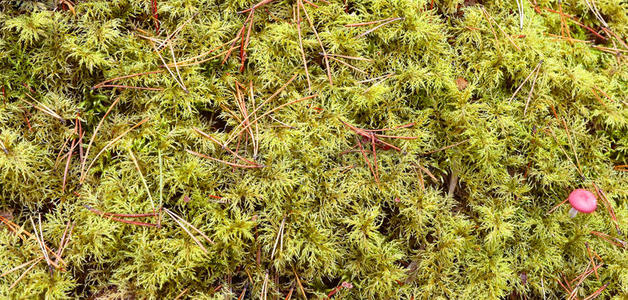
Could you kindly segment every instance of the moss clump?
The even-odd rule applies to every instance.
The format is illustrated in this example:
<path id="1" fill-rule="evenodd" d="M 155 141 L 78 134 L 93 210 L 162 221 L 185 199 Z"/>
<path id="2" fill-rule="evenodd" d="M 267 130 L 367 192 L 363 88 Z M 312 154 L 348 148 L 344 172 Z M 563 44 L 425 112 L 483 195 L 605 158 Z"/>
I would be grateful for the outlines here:
<path id="1" fill-rule="evenodd" d="M 604 286 L 601 297 L 618 299 L 628 294 L 628 258 L 625 241 L 628 230 L 627 177 L 622 166 L 628 164 L 628 66 L 627 61 L 628 7 L 614 0 L 580 1 L 523 1 L 522 28 L 516 1 L 404 0 L 315 1 L 312 5 L 296 0 L 276 0 L 257 8 L 254 14 L 237 12 L 256 5 L 253 1 L 176 0 L 160 1 L 15 1 L 0 5 L 0 211 L 3 222 L 0 237 L 0 270 L 24 266 L 0 279 L 2 298 L 72 298 L 209 299 L 301 296 L 369 299 L 568 297 L 562 285 L 591 268 L 588 247 L 600 267 L 579 284 L 574 294 L 582 299 Z M 596 185 L 606 196 L 596 213 L 569 218 L 565 205 L 547 214 L 575 188 L 595 189 Z M 400 128 L 382 133 L 411 139 L 363 137 L 342 122 L 361 128 Z M 36 237 L 29 239 L 22 229 L 45 240 L 50 259 L 65 270 L 48 267 Z M 106 214 L 142 214 L 155 210 L 159 216 L 129 218 Z M 63 247 L 62 263 L 51 252 Z M 388 20 L 364 26 L 344 25 Z M 204 131 L 219 143 L 202 137 Z M 204 159 L 193 152 L 221 160 Z"/>

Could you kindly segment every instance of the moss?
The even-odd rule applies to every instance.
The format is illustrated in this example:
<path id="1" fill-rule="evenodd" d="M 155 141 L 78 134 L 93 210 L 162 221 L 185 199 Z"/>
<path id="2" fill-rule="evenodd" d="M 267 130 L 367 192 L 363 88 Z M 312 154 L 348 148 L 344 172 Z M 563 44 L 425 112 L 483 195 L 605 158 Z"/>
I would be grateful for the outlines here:
<path id="1" fill-rule="evenodd" d="M 625 241 L 628 230 L 627 177 L 621 166 L 628 164 L 628 66 L 625 55 L 628 30 L 628 7 L 614 0 L 594 1 L 609 29 L 604 29 L 585 1 L 522 0 L 525 19 L 520 29 L 518 7 L 513 1 L 403 0 L 316 1 L 296 10 L 299 1 L 277 0 L 256 9 L 251 23 L 241 11 L 254 5 L 253 1 L 180 0 L 153 1 L 15 1 L 0 5 L 0 213 L 3 217 L 0 238 L 0 270 L 24 266 L 0 279 L 0 294 L 5 298 L 173 299 L 179 295 L 192 299 L 284 297 L 291 291 L 293 297 L 323 298 L 328 296 L 358 299 L 569 297 L 558 281 L 571 280 L 589 268 L 588 246 L 604 260 L 602 266 L 580 283 L 575 295 L 584 298 L 605 285 L 600 297 L 619 299 L 628 293 L 628 264 Z M 549 213 L 573 188 L 595 188 L 603 190 L 618 221 L 613 220 L 601 198 L 597 213 L 568 218 L 566 204 Z M 413 139 L 380 138 L 401 151 L 379 143 L 375 162 L 369 138 L 362 138 L 342 122 L 362 128 L 399 128 L 384 133 Z M 39 215 L 45 244 L 54 251 L 63 247 L 63 271 L 47 266 L 39 243 L 24 234 L 39 232 Z M 228 60 L 223 58 L 244 23 L 249 44 L 237 40 Z M 159 217 L 129 218 L 101 215 L 150 213 L 155 208 Z M 383 24 L 350 27 L 344 25 L 401 17 Z M 259 121 L 243 131 L 243 111 Z M 596 34 L 553 11 L 562 9 Z M 226 148 L 203 137 L 199 130 L 209 134 Z M 336 57 L 327 59 L 322 52 L 364 59 Z M 154 48 L 167 38 L 170 42 L 157 53 Z M 248 165 L 255 168 L 232 167 L 222 162 Z M 188 151 L 210 156 L 224 162 L 199 157 Z M 589 43 L 565 41 L 566 36 Z"/>

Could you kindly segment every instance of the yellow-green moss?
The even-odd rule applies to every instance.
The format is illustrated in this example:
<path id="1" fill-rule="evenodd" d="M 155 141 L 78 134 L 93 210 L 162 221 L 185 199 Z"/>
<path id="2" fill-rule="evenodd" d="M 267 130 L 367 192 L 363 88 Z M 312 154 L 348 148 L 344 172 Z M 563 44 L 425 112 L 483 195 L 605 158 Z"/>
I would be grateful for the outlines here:
<path id="1" fill-rule="evenodd" d="M 51 272 L 42 260 L 14 288 L 8 289 L 25 268 L 0 278 L 1 298 L 31 298 L 172 299 L 181 293 L 189 299 L 236 299 L 246 287 L 246 297 L 259 298 L 265 286 L 269 298 L 302 297 L 300 284 L 309 298 L 322 298 L 346 281 L 354 288 L 342 288 L 333 296 L 351 299 L 486 299 L 512 296 L 533 299 L 569 297 L 556 280 L 576 278 L 589 264 L 585 242 L 603 258 L 603 266 L 581 283 L 575 295 L 583 298 L 608 283 L 601 297 L 619 299 L 628 294 L 628 257 L 626 250 L 589 233 L 595 230 L 626 241 L 628 229 L 628 176 L 613 166 L 628 164 L 628 68 L 625 43 L 628 32 L 628 7 L 617 0 L 594 1 L 616 39 L 603 30 L 584 0 L 562 1 L 562 10 L 608 39 L 603 40 L 549 9 L 559 10 L 559 0 L 523 1 L 525 19 L 521 30 L 516 1 L 410 0 L 343 0 L 313 1 L 319 8 L 304 4 L 327 52 L 370 59 L 345 60 L 367 75 L 330 59 L 333 87 L 329 83 L 322 50 L 306 18 L 301 21 L 303 45 L 312 85 L 309 92 L 293 13 L 298 1 L 276 0 L 255 11 L 244 72 L 240 72 L 240 42 L 224 65 L 221 57 L 179 69 L 187 93 L 162 66 L 162 62 L 146 37 L 164 39 L 180 27 L 171 45 L 178 62 L 196 56 L 234 39 L 248 15 L 236 13 L 255 4 L 252 0 L 156 0 L 161 31 L 156 35 L 151 0 L 76 1 L 71 10 L 65 2 L 16 0 L 0 4 L 0 140 L 8 152 L 0 149 L 0 212 L 33 233 L 29 217 L 41 215 L 44 240 L 56 251 L 69 221 L 74 223 L 72 238 L 63 255 L 67 270 Z M 282 104 L 317 93 L 317 97 L 287 106 L 260 120 L 254 130 L 260 147 L 256 157 L 250 140 L 240 142 L 239 154 L 266 167 L 245 170 L 190 155 L 187 149 L 232 162 L 234 156 L 195 132 L 196 127 L 224 143 L 240 122 L 228 110 L 238 113 L 236 82 L 253 86 L 257 106 L 295 75 L 284 91 L 257 112 L 257 116 Z M 89 211 L 85 205 L 110 213 L 144 213 L 153 210 L 148 194 L 208 235 L 216 244 L 204 243 L 207 254 L 165 213 L 160 228 L 148 228 L 117 222 Z M 359 151 L 342 154 L 356 144 L 356 135 L 340 121 L 364 128 L 389 128 L 413 122 L 413 127 L 390 131 L 391 135 L 418 137 L 411 140 L 384 139 L 404 151 L 377 150 L 378 184 Z M 566 205 L 546 214 L 575 188 L 593 188 L 594 182 L 605 192 L 617 216 L 620 234 L 602 203 L 595 214 L 568 218 Z M 105 119 L 87 158 L 88 165 L 105 145 L 144 118 L 149 119 L 101 154 L 82 182 L 79 146 L 69 162 L 66 189 L 62 189 L 70 141 L 78 138 L 74 123 L 78 117 L 84 133 L 81 146 L 84 152 L 99 121 L 118 96 L 120 100 Z M 0 273 L 43 255 L 34 240 L 23 241 L 2 224 L 0 228 Z M 164 89 L 153 91 L 119 88 L 92 88 L 106 79 L 155 70 L 164 72 L 119 80 L 114 84 Z M 348 24 L 402 17 L 362 37 L 357 36 L 374 26 L 344 27 Z M 512 100 L 511 96 L 542 60 L 532 92 L 532 77 Z M 64 122 L 28 104 L 49 106 Z M 144 186 L 128 150 L 133 151 L 149 191 Z M 242 91 L 249 114 L 255 109 L 248 91 Z M 593 43 L 570 42 L 552 35 L 566 36 L 565 23 L 572 38 Z M 162 53 L 167 63 L 173 62 L 169 46 Z M 599 47 L 623 49 L 617 54 L 602 51 Z M 362 82 L 391 73 L 388 79 Z M 584 179 L 574 166 L 576 154 Z"/>

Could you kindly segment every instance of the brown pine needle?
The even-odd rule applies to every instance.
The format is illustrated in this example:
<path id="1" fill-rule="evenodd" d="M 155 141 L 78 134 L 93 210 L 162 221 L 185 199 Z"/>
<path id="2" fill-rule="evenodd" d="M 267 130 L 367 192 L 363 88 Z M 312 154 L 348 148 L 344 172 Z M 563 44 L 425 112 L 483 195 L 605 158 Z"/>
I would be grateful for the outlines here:
<path id="1" fill-rule="evenodd" d="M 421 171 L 425 173 L 432 179 L 434 183 L 438 183 L 438 181 L 437 179 L 428 169 L 417 163 L 414 163 Z"/>
<path id="2" fill-rule="evenodd" d="M 280 93 L 296 78 L 298 74 L 296 72 L 288 81 L 263 102 L 248 115 L 254 114 L 266 104 L 273 100 Z M 242 132 L 237 132 L 239 133 L 233 134 L 231 135 L 223 145 L 227 145 L 237 136 Z M 243 120 L 233 129 L 236 129 L 242 126 L 246 123 L 257 123 L 255 122 L 249 122 L 248 118 L 245 118 L 245 120 Z"/>
<path id="3" fill-rule="evenodd" d="M 66 245 L 68 244 L 71 237 L 71 229 L 69 235 L 68 234 L 68 229 L 70 229 L 71 222 L 69 221 L 68 221 L 64 230 L 64 232 L 63 234 L 57 250 L 57 254 L 58 256 L 62 256 L 62 253 Z M 72 228 L 73 230 L 73 225 L 75 224 L 72 224 Z M 67 242 L 66 239 L 66 235 L 67 237 Z"/>
<path id="4" fill-rule="evenodd" d="M 187 93 L 189 92 L 187 89 L 187 88 L 183 82 L 176 59 L 173 48 L 172 43 L 169 43 L 168 45 L 170 50 L 171 56 L 172 57 L 174 66 L 179 80 L 181 84 L 183 90 Z"/>
<path id="5" fill-rule="evenodd" d="M 502 33 L 511 43 L 517 50 L 521 51 L 521 50 L 517 44 L 514 41 L 501 27 L 488 13 L 484 8 L 481 8 L 482 11 L 489 21 L 490 22 L 488 23 L 493 22 L 496 26 Z"/>
<path id="6" fill-rule="evenodd" d="M 240 129 L 240 131 L 236 133 L 236 136 L 240 134 L 249 127 L 251 123 L 255 123 L 264 117 L 270 114 L 287 106 L 300 102 L 317 97 L 318 95 L 319 94 L 315 94 L 313 95 L 304 97 L 287 103 L 282 104 L 275 108 L 270 110 L 263 114 L 258 117 L 252 122 Z M 224 144 L 227 145 L 229 141 L 228 142 Z"/>
<path id="7" fill-rule="evenodd" d="M 244 97 L 238 87 L 239 83 L 236 81 L 237 85 L 236 86 L 236 94 L 235 96 L 239 111 L 244 121 L 249 119 L 249 115 L 244 98 Z M 254 135 L 253 130 L 250 126 L 248 130 L 249 135 L 251 138 L 253 145 L 255 145 L 255 133 Z M 246 126 L 250 125 L 248 121 L 246 121 L 245 124 Z"/>
<path id="8" fill-rule="evenodd" d="M 351 65 L 343 61 L 330 56 L 329 58 L 348 67 L 354 70 L 364 74 L 368 74 L 367 72 Z"/>
<path id="9" fill-rule="evenodd" d="M 532 94 L 534 90 L 535 84 L 537 80 L 540 70 L 540 66 L 542 62 L 542 60 L 538 65 L 535 76 L 532 82 L 531 88 L 529 92 L 528 96 L 524 110 L 524 115 L 525 117 L 531 98 L 532 98 Z"/>
<path id="10" fill-rule="evenodd" d="M 585 244 L 587 251 L 587 255 L 588 255 L 590 259 L 590 263 L 593 265 L 593 269 L 595 273 L 597 279 L 599 280 L 599 275 L 597 271 L 597 266 L 593 258 L 593 256 L 591 252 L 591 250 L 588 243 L 585 242 Z"/>
<path id="11" fill-rule="evenodd" d="M 249 45 L 251 32 L 253 27 L 254 17 L 255 10 L 252 10 L 251 13 L 250 19 L 246 36 L 246 38 L 242 40 L 241 48 L 240 53 L 241 51 L 241 63 L 240 72 L 244 72 L 245 64 L 247 56 L 246 51 Z"/>
<path id="12" fill-rule="evenodd" d="M 287 295 L 284 300 L 289 300 L 293 297 L 292 296 L 294 289 L 294 285 L 292 285 L 290 289 L 288 294 Z"/>
<path id="13" fill-rule="evenodd" d="M 132 127 L 125 131 L 121 134 L 106 144 L 97 154 L 89 165 L 86 169 L 80 181 L 82 183 L 85 179 L 86 175 L 89 171 L 100 155 L 106 151 L 107 149 L 118 141 L 131 131 L 140 126 L 144 123 L 150 119 L 147 117 L 136 124 Z M 88 145 L 88 149 L 89 151 L 89 147 Z"/>
<path id="14" fill-rule="evenodd" d="M 333 54 L 327 53 L 326 55 L 329 57 L 335 57 L 348 59 L 353 60 L 364 61 L 371 62 L 374 60 L 361 57 L 350 56 L 337 54 Z M 318 53 L 321 55 L 323 55 L 322 51 Z"/>
<path id="15" fill-rule="evenodd" d="M 193 127 L 194 130 L 203 137 L 208 139 L 212 141 L 221 146 L 221 148 L 227 151 L 233 155 L 237 158 L 245 162 L 255 166 L 259 166 L 260 165 L 243 157 L 238 154 L 221 143 L 210 135 L 200 130 L 199 128 Z"/>
<path id="16" fill-rule="evenodd" d="M 253 10 L 265 5 L 269 3 L 275 1 L 273 0 L 264 0 L 256 4 L 252 7 L 244 10 L 243 11 L 239 11 L 238 14 L 246 13 Z"/>
<path id="17" fill-rule="evenodd" d="M 203 252 L 208 253 L 207 249 L 202 245 L 202 244 L 189 230 L 178 220 L 176 215 L 167 209 L 164 208 L 164 209 L 171 218 L 188 234 L 193 240 L 203 251 Z"/>
<path id="18" fill-rule="evenodd" d="M 588 43 L 592 43 L 592 41 L 576 39 L 553 34 L 550 33 L 546 33 L 546 35 L 551 36 L 557 38 L 554 40 L 559 39 L 564 40 L 572 42 Z"/>
<path id="19" fill-rule="evenodd" d="M 83 160 L 81 163 L 81 177 L 83 177 L 85 165 L 90 150 L 96 136 L 104 120 L 118 102 L 120 99 L 120 97 L 117 97 L 112 104 L 111 104 L 101 120 L 99 122 L 91 137 L 90 141 L 86 150 L 86 152 Z"/>
<path id="20" fill-rule="evenodd" d="M 412 136 L 394 136 L 388 135 L 376 134 L 372 134 L 376 137 L 381 138 L 391 138 L 395 139 L 410 140 L 418 139 L 418 137 Z"/>
<path id="21" fill-rule="evenodd" d="M 39 259 L 32 264 L 29 268 L 24 271 L 8 289 L 9 290 L 10 290 L 18 284 L 23 278 L 36 264 L 40 262 L 43 258 L 40 257 Z"/>
<path id="22" fill-rule="evenodd" d="M 423 155 L 427 155 L 443 151 L 457 146 L 467 142 L 471 140 L 469 139 L 467 139 L 460 142 L 455 143 L 451 145 L 446 146 L 441 148 L 424 153 L 423 154 Z"/>
<path id="23" fill-rule="evenodd" d="M 589 296 L 583 299 L 585 300 L 591 300 L 599 296 L 602 292 L 609 284 L 610 283 L 607 283 L 605 284 Z"/>
<path id="24" fill-rule="evenodd" d="M 383 22 L 389 21 L 395 19 L 393 18 L 389 18 L 385 19 L 373 21 L 358 23 L 356 23 L 344 25 L 346 27 L 356 27 L 368 25 L 377 24 Z"/>
<path id="25" fill-rule="evenodd" d="M 316 8 L 320 8 L 318 7 L 320 6 L 316 5 L 308 0 L 302 0 L 306 3 Z"/>
<path id="26" fill-rule="evenodd" d="M 596 190 L 596 192 L 604 204 L 606 208 L 609 213 L 618 233 L 621 234 L 621 231 L 619 227 L 619 223 L 618 222 L 614 211 L 611 203 L 606 195 L 603 190 L 599 188 L 595 182 L 592 182 L 593 185 Z"/>
<path id="27" fill-rule="evenodd" d="M 97 88 L 114 88 L 133 89 L 141 90 L 154 91 L 161 91 L 164 89 L 162 88 L 142 87 L 135 86 L 119 85 L 102 85 Z"/>
<path id="28" fill-rule="evenodd" d="M 146 75 L 155 74 L 164 72 L 164 70 L 156 70 L 154 71 L 142 72 L 113 78 L 103 81 L 93 86 L 92 89 L 97 89 L 111 82 L 117 81 L 118 80 L 136 77 Z"/>
<path id="29" fill-rule="evenodd" d="M 306 294 L 304 290 L 304 288 L 300 280 L 295 268 L 293 266 L 293 272 L 295 276 L 299 289 L 304 299 L 308 299 Z"/>
<path id="30" fill-rule="evenodd" d="M 379 182 L 379 176 L 377 159 L 376 146 L 376 140 L 374 135 L 371 135 L 371 142 L 373 157 L 373 161 L 375 172 L 375 177 L 377 182 Z"/>
<path id="31" fill-rule="evenodd" d="M 133 221 L 115 217 L 113 216 L 118 214 L 116 214 L 106 213 L 91 207 L 89 205 L 85 205 L 83 206 L 91 212 L 104 218 L 123 223 L 140 226 L 151 227 L 157 227 L 157 225 L 156 224 Z"/>
<path id="32" fill-rule="evenodd" d="M 301 1 L 302 0 L 297 0 L 297 5 L 300 6 L 304 13 L 309 24 L 312 29 L 319 44 L 321 48 L 323 53 L 323 57 L 327 71 L 328 78 L 331 86 L 332 85 L 333 87 L 333 82 L 329 65 L 329 61 L 327 57 L 327 53 L 320 38 L 316 29 L 305 7 Z"/>
<path id="33" fill-rule="evenodd" d="M 129 149 L 129 154 L 140 176 L 142 182 L 147 194 L 151 204 L 153 212 L 156 216 L 156 208 L 154 204 L 154 201 L 152 197 L 151 193 L 144 176 L 143 175 L 137 160 L 131 149 Z"/>
<path id="34" fill-rule="evenodd" d="M 603 40 L 607 40 L 608 39 L 604 37 L 588 26 L 585 25 L 581 23 L 573 16 L 566 14 L 561 10 L 562 11 L 557 11 L 549 8 L 543 8 L 547 11 L 558 14 L 563 17 L 565 17 L 579 26 L 587 30 L 598 37 L 599 38 Z"/>
<path id="35" fill-rule="evenodd" d="M 250 89 L 249 87 L 250 93 L 250 98 L 254 109 L 256 106 L 255 98 L 254 94 L 253 83 L 251 80 L 249 83 Z M 259 141 L 257 138 L 254 145 L 253 156 L 256 158 L 259 150 Z M 255 131 L 257 136 L 259 136 L 259 127 L 257 122 L 255 122 Z M 257 114 L 255 112 L 252 117 L 257 118 Z"/>
<path id="36" fill-rule="evenodd" d="M 602 28 L 607 34 L 611 35 L 616 38 L 619 43 L 623 46 L 628 49 L 628 44 L 625 43 L 622 38 L 618 36 L 615 32 L 611 31 L 607 26 L 606 28 Z"/>
<path id="37" fill-rule="evenodd" d="M 44 258 L 45 257 L 41 256 L 39 257 L 34 259 L 17 266 L 1 274 L 0 277 L 1 278 L 16 271 L 25 267 L 26 266 L 32 264 L 30 263 L 34 263 L 38 262 Z"/>
<path id="38" fill-rule="evenodd" d="M 185 288 L 182 292 L 175 297 L 174 300 L 178 300 L 180 299 L 188 292 L 189 288 Z"/>
<path id="39" fill-rule="evenodd" d="M 76 144 L 76 139 L 73 139 L 72 145 L 71 146 L 69 150 L 68 150 L 66 163 L 63 175 L 62 192 L 66 191 L 65 190 L 66 185 L 67 181 L 67 177 L 69 170 L 71 160 L 73 151 L 78 144 Z"/>
<path id="40" fill-rule="evenodd" d="M 186 148 L 186 152 L 187 152 L 194 155 L 199 157 L 208 159 L 222 163 L 233 167 L 244 168 L 261 168 L 265 166 L 261 165 L 246 165 L 238 164 L 226 161 L 219 159 L 203 154 L 187 149 Z"/>
<path id="41" fill-rule="evenodd" d="M 296 22 L 298 35 L 299 43 L 299 47 L 306 75 L 306 79 L 308 84 L 308 92 L 312 92 L 311 86 L 311 82 L 307 65 L 307 63 L 303 46 L 301 28 L 301 22 L 302 20 L 300 14 L 300 10 L 297 6 L 296 13 Z"/>
<path id="42" fill-rule="evenodd" d="M 26 240 L 21 234 L 24 233 L 28 238 L 32 238 L 36 240 L 37 241 L 39 241 L 35 236 L 22 228 L 22 227 L 0 215 L 0 221 L 6 224 L 9 229 L 21 238 L 21 239 Z M 53 251 L 44 244 L 45 249 L 54 255 L 55 257 L 62 265 L 66 265 L 65 261 Z M 63 270 L 63 268 L 60 269 Z"/>
<path id="43" fill-rule="evenodd" d="M 425 191 L 425 184 L 423 174 L 424 173 L 420 170 L 422 169 L 417 169 L 419 170 L 416 170 L 419 176 L 419 181 L 421 188 L 422 191 Z"/>
<path id="44" fill-rule="evenodd" d="M 356 136 L 356 140 L 357 140 L 360 151 L 372 174 L 375 178 L 377 184 L 378 183 L 379 185 L 379 180 L 377 176 L 369 159 L 368 158 L 360 140 L 360 138 Z"/>
<path id="45" fill-rule="evenodd" d="M 560 203 L 556 205 L 545 214 L 548 215 L 550 214 L 563 204 L 567 202 L 568 200 L 568 198 L 567 198 L 561 202 Z"/>
<path id="46" fill-rule="evenodd" d="M 607 234 L 595 231 L 591 231 L 591 234 L 595 235 L 599 237 L 612 244 L 621 248 L 628 248 L 628 242 L 626 242 L 617 238 L 611 236 Z"/>
<path id="47" fill-rule="evenodd" d="M 381 24 L 372 28 L 361 34 L 356 37 L 356 38 L 360 38 L 365 36 L 373 32 L 381 27 L 398 20 L 404 20 L 404 18 L 402 17 L 396 17 L 398 18 L 393 18 L 388 20 Z"/>
<path id="48" fill-rule="evenodd" d="M 541 60 L 537 65 L 524 80 L 515 91 L 511 97 L 508 101 L 510 103 L 514 98 L 523 86 L 530 78 L 540 67 L 543 62 L 543 60 Z"/>
<path id="49" fill-rule="evenodd" d="M 236 44 L 239 39 L 243 44 L 244 42 L 244 33 L 246 29 L 246 25 L 252 17 L 253 15 L 254 10 L 251 10 L 248 15 L 242 26 L 238 32 L 238 33 L 231 44 L 231 45 L 221 63 L 222 64 L 224 64 L 230 56 L 232 52 L 233 49 L 237 48 Z"/>
<path id="50" fill-rule="evenodd" d="M 47 106 L 38 101 L 32 97 L 29 93 L 25 92 L 24 92 L 31 100 L 35 101 L 35 103 L 39 104 L 39 106 L 32 103 L 25 99 L 21 99 L 25 102 L 32 106 L 36 109 L 57 119 L 63 122 L 65 121 L 64 119 Z"/>

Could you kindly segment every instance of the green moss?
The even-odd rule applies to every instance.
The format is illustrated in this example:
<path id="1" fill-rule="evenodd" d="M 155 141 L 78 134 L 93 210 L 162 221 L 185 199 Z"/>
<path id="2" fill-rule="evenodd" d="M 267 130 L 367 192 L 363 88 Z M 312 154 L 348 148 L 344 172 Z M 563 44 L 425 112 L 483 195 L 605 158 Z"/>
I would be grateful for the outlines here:
<path id="1" fill-rule="evenodd" d="M 354 288 L 340 288 L 334 297 L 353 299 L 467 298 L 472 299 L 523 297 L 536 299 L 569 297 L 557 280 L 573 279 L 588 268 L 587 243 L 604 261 L 603 266 L 581 283 L 575 295 L 584 299 L 606 283 L 602 299 L 628 295 L 628 256 L 625 249 L 590 233 L 594 230 L 625 241 L 628 230 L 627 174 L 613 167 L 628 164 L 628 68 L 625 41 L 628 34 L 628 7 L 614 0 L 594 1 L 615 37 L 604 31 L 585 1 L 562 1 L 562 10 L 605 37 L 606 41 L 546 8 L 559 10 L 559 0 L 524 1 L 524 26 L 520 28 L 516 1 L 437 0 L 409 1 L 386 0 L 314 1 L 319 8 L 304 4 L 327 53 L 368 58 L 364 60 L 340 59 L 358 70 L 330 58 L 331 86 L 322 49 L 302 10 L 301 36 L 309 73 L 305 73 L 294 12 L 298 1 L 276 0 L 255 11 L 243 72 L 239 40 L 226 62 L 223 54 L 201 63 L 165 70 L 149 39 L 163 40 L 179 29 L 161 53 L 166 63 L 182 62 L 226 44 L 203 59 L 223 52 L 249 15 L 236 13 L 254 5 L 254 1 L 175 0 L 157 1 L 160 32 L 156 34 L 151 1 L 78 1 L 71 9 L 58 1 L 23 1 L 7 1 L 0 8 L 0 142 L 0 213 L 33 234 L 30 218 L 41 215 L 43 237 L 48 247 L 57 251 L 69 221 L 73 226 L 70 242 L 64 251 L 65 271 L 51 270 L 42 259 L 12 288 L 26 267 L 0 278 L 0 295 L 5 298 L 173 299 L 180 294 L 191 299 L 238 298 L 246 287 L 247 298 L 301 296 L 301 285 L 309 298 L 323 298 L 346 281 Z M 360 151 L 347 151 L 356 145 L 356 134 L 341 122 L 364 128 L 389 128 L 413 122 L 415 126 L 385 132 L 417 139 L 382 139 L 403 151 L 377 149 L 378 183 Z M 593 189 L 594 182 L 606 193 L 618 220 L 617 228 L 602 203 L 594 214 L 568 218 L 566 204 L 550 214 L 546 213 L 576 188 Z M 35 239 L 21 239 L 7 225 L 0 226 L 0 268 L 3 272 L 43 256 Z M 253 118 L 283 105 L 251 127 L 257 144 L 253 143 L 247 130 L 227 146 L 264 168 L 239 169 L 190 154 L 187 149 L 229 162 L 247 164 L 196 132 L 195 127 L 224 143 L 242 128 L 237 93 Z M 206 234 L 213 244 L 191 230 L 203 248 L 171 217 L 161 210 L 161 228 L 124 224 L 86 209 L 122 214 L 151 213 L 153 200 Z M 82 179 L 81 161 L 97 125 L 118 97 L 95 138 L 86 161 L 93 164 Z M 157 91 L 96 86 L 105 80 L 148 71 L 160 72 L 116 80 L 109 84 L 161 89 Z M 347 27 L 343 25 L 401 17 L 364 36 L 359 35 L 378 25 Z M 254 114 L 254 110 L 295 75 L 295 80 Z M 565 35 L 565 23 L 571 37 L 593 43 L 569 42 L 551 35 Z M 541 61 L 537 77 L 522 84 Z M 148 121 L 108 144 L 146 117 Z M 145 223 L 159 222 L 151 217 L 132 220 Z M 297 103 L 287 103 L 317 93 L 316 97 Z M 600 47 L 623 49 L 616 55 Z M 370 151 L 371 143 L 363 139 L 363 145 Z"/>

